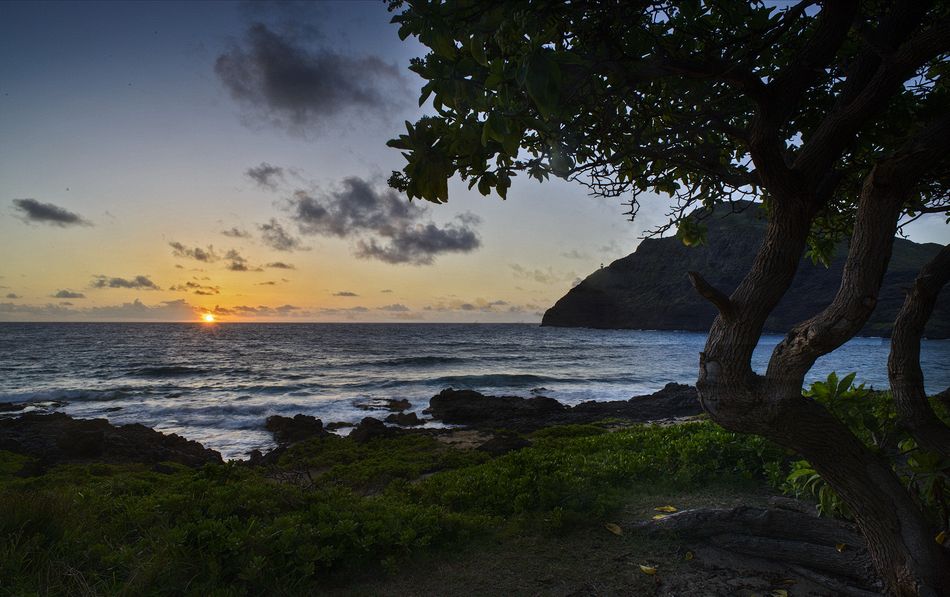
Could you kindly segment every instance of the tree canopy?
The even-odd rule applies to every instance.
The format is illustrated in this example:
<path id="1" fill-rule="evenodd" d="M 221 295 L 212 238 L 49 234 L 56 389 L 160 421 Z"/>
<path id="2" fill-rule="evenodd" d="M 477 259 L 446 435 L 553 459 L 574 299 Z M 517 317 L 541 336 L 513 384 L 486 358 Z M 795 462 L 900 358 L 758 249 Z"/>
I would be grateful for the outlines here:
<path id="1" fill-rule="evenodd" d="M 749 197 L 768 202 L 774 195 L 817 195 L 821 205 L 810 242 L 818 256 L 826 256 L 835 242 L 849 232 L 860 187 L 873 165 L 938 125 L 946 127 L 948 99 L 948 3 L 833 2 L 819 11 L 818 2 L 804 1 L 782 9 L 763 2 L 564 2 L 557 0 L 498 2 L 458 0 L 449 2 L 408 2 L 409 9 L 393 17 L 403 38 L 413 35 L 433 50 L 410 67 L 425 80 L 419 104 L 430 100 L 438 116 L 422 118 L 389 144 L 404 151 L 408 164 L 389 181 L 412 197 L 440 203 L 448 200 L 447 180 L 456 174 L 486 196 L 493 191 L 505 199 L 512 178 L 520 172 L 542 181 L 552 175 L 581 182 L 598 194 L 627 198 L 635 215 L 640 193 L 654 191 L 676 197 L 679 217 L 700 204 L 707 206 Z M 950 210 L 945 169 L 921 175 L 903 208 L 907 215 Z M 702 232 L 686 221 L 680 235 L 689 242 Z"/>

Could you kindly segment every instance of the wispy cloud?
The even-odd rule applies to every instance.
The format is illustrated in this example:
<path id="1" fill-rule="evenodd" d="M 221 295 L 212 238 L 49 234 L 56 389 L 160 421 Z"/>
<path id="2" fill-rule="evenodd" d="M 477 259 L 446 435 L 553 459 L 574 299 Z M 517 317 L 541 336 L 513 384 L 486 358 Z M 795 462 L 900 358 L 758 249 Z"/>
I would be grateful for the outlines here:
<path id="1" fill-rule="evenodd" d="M 292 270 L 296 269 L 294 265 L 284 262 L 272 262 L 265 265 L 265 267 L 273 269 L 279 269 Z"/>
<path id="2" fill-rule="evenodd" d="M 51 296 L 54 298 L 63 299 L 76 299 L 85 298 L 85 295 L 82 293 L 64 289 L 60 290 Z"/>
<path id="3" fill-rule="evenodd" d="M 272 191 L 277 189 L 278 183 L 283 179 L 284 173 L 284 168 L 263 162 L 260 165 L 248 168 L 245 172 L 246 176 L 256 183 L 259 187 L 267 189 Z"/>
<path id="4" fill-rule="evenodd" d="M 204 285 L 197 282 L 187 281 L 186 282 L 169 287 L 169 290 L 174 291 L 192 292 L 197 295 L 209 296 L 220 294 L 220 286 Z"/>
<path id="5" fill-rule="evenodd" d="M 250 238 L 251 234 L 247 231 L 236 227 L 231 228 L 226 230 L 221 231 L 221 234 L 227 237 L 232 238 Z"/>
<path id="6" fill-rule="evenodd" d="M 268 246 L 276 250 L 281 251 L 290 252 L 298 250 L 309 250 L 309 248 L 304 246 L 299 238 L 295 237 L 286 231 L 282 225 L 272 217 L 268 223 L 258 225 L 263 242 Z"/>
<path id="7" fill-rule="evenodd" d="M 75 213 L 51 203 L 44 203 L 32 198 L 13 199 L 14 207 L 19 211 L 20 219 L 28 223 L 38 223 L 60 227 L 79 226 L 92 226 L 92 223 Z"/>
<path id="8" fill-rule="evenodd" d="M 207 263 L 218 261 L 220 258 L 215 251 L 213 246 L 209 244 L 206 248 L 198 247 L 188 247 L 177 241 L 169 242 L 169 246 L 172 247 L 174 256 L 182 258 L 188 258 Z"/>
<path id="9" fill-rule="evenodd" d="M 482 245 L 475 228 L 478 223 L 477 215 L 465 214 L 454 221 L 440 226 L 428 220 L 428 213 L 425 207 L 410 203 L 391 189 L 377 190 L 372 184 L 358 177 L 348 177 L 343 180 L 340 189 L 319 196 L 299 189 L 291 200 L 292 216 L 303 234 L 357 238 L 355 256 L 395 264 L 427 265 L 433 263 L 436 256 L 447 253 L 465 253 L 473 251 Z"/>
<path id="10" fill-rule="evenodd" d="M 360 296 L 356 293 L 349 291 L 338 291 L 340 292 L 336 292 L 331 296 L 342 297 L 356 297 Z"/>
<path id="11" fill-rule="evenodd" d="M 114 288 L 131 289 L 154 290 L 160 290 L 160 287 L 156 284 L 148 277 L 143 275 L 139 275 L 129 279 L 118 277 L 109 277 L 101 275 L 95 277 L 91 283 L 91 287 L 96 288 Z"/>

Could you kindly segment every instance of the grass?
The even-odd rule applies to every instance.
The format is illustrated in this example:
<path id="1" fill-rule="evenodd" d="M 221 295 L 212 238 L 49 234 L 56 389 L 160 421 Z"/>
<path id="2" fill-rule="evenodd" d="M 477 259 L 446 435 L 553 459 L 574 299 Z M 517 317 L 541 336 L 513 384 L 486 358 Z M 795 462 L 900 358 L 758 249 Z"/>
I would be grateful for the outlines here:
<path id="1" fill-rule="evenodd" d="M 761 486 L 784 467 L 785 454 L 759 438 L 732 434 L 705 421 L 670 427 L 641 426 L 610 432 L 593 425 L 547 428 L 532 435 L 533 446 L 492 460 L 480 453 L 453 449 L 426 435 L 411 434 L 359 444 L 339 438 L 325 438 L 299 444 L 284 454 L 275 472 L 236 465 L 210 465 L 198 470 L 172 466 L 159 472 L 142 466 L 62 465 L 39 477 L 20 478 L 16 474 L 27 459 L 0 451 L 0 592 L 19 595 L 96 593 L 115 594 L 309 594 L 319 587 L 344 585 L 354 578 L 394 570 L 413 557 L 439 558 L 470 545 L 517 536 L 560 536 L 616 513 L 636 495 L 704 493 L 715 487 L 734 493 Z M 281 482 L 294 472 L 306 472 L 307 484 Z"/>

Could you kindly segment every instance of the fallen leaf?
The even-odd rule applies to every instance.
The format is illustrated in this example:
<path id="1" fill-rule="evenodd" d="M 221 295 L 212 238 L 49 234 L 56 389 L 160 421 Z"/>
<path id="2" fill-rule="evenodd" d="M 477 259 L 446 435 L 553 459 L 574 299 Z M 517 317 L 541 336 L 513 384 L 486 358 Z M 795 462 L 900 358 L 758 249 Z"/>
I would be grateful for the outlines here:
<path id="1" fill-rule="evenodd" d="M 657 572 L 657 567 L 640 564 L 639 567 L 644 574 L 651 575 L 655 575 Z"/>
<path id="2" fill-rule="evenodd" d="M 846 548 L 846 544 L 844 543 L 839 543 L 835 545 L 836 549 L 839 553 L 843 553 L 844 552 Z"/>
<path id="3" fill-rule="evenodd" d="M 692 551 L 687 551 L 685 555 L 685 559 L 688 561 L 692 560 L 694 557 L 694 555 Z"/>
<path id="4" fill-rule="evenodd" d="M 652 516 L 653 521 L 654 520 L 661 520 L 669 516 L 666 514 L 659 514 Z"/>
<path id="5" fill-rule="evenodd" d="M 605 523 L 604 527 L 610 532 L 614 534 L 619 536 L 623 534 L 623 532 L 620 526 L 614 523 Z"/>
<path id="6" fill-rule="evenodd" d="M 788 591 L 784 589 L 775 589 L 770 592 L 770 596 L 773 597 L 788 597 Z"/>
<path id="7" fill-rule="evenodd" d="M 940 531 L 935 537 L 935 541 L 939 544 L 943 546 L 947 539 L 947 532 L 945 531 Z"/>
<path id="8" fill-rule="evenodd" d="M 676 507 L 669 505 L 665 505 L 667 506 L 662 506 L 654 508 L 654 510 L 660 512 L 673 513 L 678 511 Z"/>

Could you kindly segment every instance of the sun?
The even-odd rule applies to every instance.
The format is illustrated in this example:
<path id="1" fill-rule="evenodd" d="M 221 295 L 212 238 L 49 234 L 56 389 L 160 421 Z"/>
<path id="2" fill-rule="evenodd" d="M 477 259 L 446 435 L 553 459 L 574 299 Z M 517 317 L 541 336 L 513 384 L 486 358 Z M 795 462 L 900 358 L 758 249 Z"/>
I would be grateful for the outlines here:
<path id="1" fill-rule="evenodd" d="M 216 320 L 213 314 L 209 313 L 206 313 L 202 315 L 202 320 L 206 323 L 214 323 Z"/>

